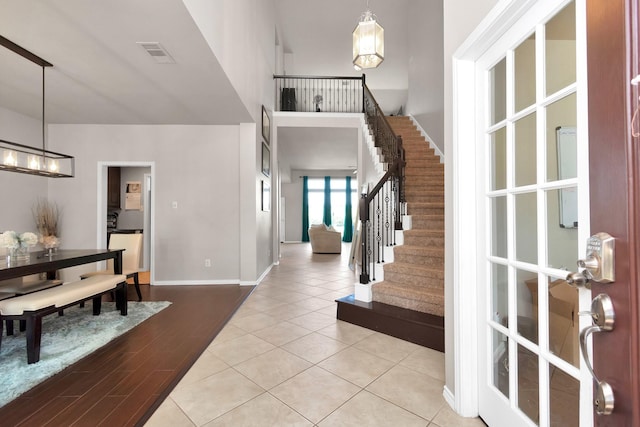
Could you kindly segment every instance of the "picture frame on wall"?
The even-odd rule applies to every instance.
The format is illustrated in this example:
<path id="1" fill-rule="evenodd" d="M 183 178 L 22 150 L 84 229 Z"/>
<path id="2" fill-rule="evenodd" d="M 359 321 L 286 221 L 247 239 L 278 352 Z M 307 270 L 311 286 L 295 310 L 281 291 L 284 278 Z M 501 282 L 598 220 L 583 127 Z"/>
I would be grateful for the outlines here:
<path id="1" fill-rule="evenodd" d="M 262 186 L 262 211 L 266 212 L 270 211 L 270 204 L 271 200 L 270 185 L 266 180 L 261 180 Z"/>
<path id="2" fill-rule="evenodd" d="M 268 146 L 270 143 L 270 119 L 267 113 L 267 111 L 263 104 L 262 109 L 262 135 Z"/>
<path id="3" fill-rule="evenodd" d="M 262 172 L 265 176 L 269 177 L 270 175 L 270 151 L 266 144 L 263 141 L 262 148 Z"/>

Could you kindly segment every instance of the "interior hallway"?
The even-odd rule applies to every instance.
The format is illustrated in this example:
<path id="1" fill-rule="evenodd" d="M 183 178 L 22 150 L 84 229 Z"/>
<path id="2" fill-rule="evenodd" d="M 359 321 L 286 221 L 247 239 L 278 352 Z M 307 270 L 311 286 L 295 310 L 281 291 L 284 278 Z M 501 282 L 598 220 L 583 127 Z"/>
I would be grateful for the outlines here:
<path id="1" fill-rule="evenodd" d="M 485 426 L 481 420 L 459 418 L 445 402 L 442 396 L 444 381 L 444 355 L 439 352 L 337 320 L 335 299 L 352 293 L 356 275 L 348 269 L 349 245 L 343 244 L 342 255 L 313 255 L 309 244 L 283 244 L 281 263 L 273 268 L 149 420 L 146 426 L 394 426 Z"/>

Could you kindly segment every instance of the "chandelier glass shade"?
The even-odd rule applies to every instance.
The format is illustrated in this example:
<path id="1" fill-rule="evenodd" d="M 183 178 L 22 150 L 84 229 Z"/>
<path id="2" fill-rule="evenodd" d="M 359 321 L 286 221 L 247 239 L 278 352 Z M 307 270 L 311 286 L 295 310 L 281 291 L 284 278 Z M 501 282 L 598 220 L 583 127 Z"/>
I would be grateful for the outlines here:
<path id="1" fill-rule="evenodd" d="M 0 140 L 0 170 L 57 178 L 74 176 L 74 158 L 70 156 L 12 142 Z"/>
<path id="2" fill-rule="evenodd" d="M 356 70 L 378 67 L 384 61 L 384 29 L 377 21 L 376 16 L 368 9 L 361 17 L 359 22 L 353 32 L 353 65 Z"/>
<path id="3" fill-rule="evenodd" d="M 45 145 L 46 140 L 45 133 L 45 69 L 53 65 L 0 35 L 0 45 L 8 49 L 41 67 L 42 73 L 42 147 L 40 148 L 21 144 L 0 139 L 0 171 L 7 171 L 56 178 L 73 177 L 75 170 L 74 157 L 46 150 Z"/>

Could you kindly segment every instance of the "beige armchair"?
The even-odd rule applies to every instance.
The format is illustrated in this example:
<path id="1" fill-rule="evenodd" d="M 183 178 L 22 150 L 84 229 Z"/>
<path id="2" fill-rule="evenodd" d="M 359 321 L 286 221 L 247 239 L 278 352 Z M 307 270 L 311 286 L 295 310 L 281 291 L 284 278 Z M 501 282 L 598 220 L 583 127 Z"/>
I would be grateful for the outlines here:
<path id="1" fill-rule="evenodd" d="M 341 253 L 341 233 L 337 231 L 330 226 L 328 227 L 324 224 L 312 224 L 308 231 L 313 253 L 324 253 L 337 254 Z"/>

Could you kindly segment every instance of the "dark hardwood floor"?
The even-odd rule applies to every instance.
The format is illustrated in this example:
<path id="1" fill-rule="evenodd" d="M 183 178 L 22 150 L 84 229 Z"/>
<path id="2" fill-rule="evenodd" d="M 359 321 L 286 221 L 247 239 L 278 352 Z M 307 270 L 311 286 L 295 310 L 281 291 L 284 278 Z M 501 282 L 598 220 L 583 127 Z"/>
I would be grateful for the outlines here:
<path id="1" fill-rule="evenodd" d="M 144 300 L 171 301 L 172 305 L 90 355 L 40 384 L 0 409 L 0 426 L 127 426 L 142 425 L 159 405 L 217 334 L 254 287 L 224 286 L 141 286 Z M 135 292 L 130 284 L 129 299 L 135 298 Z"/>

